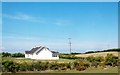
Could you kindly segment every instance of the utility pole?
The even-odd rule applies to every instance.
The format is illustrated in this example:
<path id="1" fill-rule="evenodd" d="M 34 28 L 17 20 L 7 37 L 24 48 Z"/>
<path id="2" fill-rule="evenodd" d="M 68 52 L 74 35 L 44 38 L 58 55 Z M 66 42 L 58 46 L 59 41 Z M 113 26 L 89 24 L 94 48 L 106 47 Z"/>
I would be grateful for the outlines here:
<path id="1" fill-rule="evenodd" d="M 71 38 L 68 38 L 69 40 L 70 52 L 71 55 L 71 46 L 72 42 L 71 44 Z"/>

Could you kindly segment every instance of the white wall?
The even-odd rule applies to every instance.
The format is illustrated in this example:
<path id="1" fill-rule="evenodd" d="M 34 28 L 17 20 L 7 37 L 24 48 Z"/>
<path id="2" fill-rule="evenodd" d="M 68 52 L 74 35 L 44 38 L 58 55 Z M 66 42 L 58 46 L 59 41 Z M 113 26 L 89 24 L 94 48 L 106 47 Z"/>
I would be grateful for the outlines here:
<path id="1" fill-rule="evenodd" d="M 34 56 L 30 54 L 25 54 L 25 58 L 32 58 Z"/>
<path id="2" fill-rule="evenodd" d="M 34 53 L 32 59 L 36 59 L 47 60 L 55 60 L 60 58 L 58 57 L 52 57 L 52 52 L 47 49 L 44 49 L 40 52 L 39 53 L 37 56 L 36 53 Z"/>

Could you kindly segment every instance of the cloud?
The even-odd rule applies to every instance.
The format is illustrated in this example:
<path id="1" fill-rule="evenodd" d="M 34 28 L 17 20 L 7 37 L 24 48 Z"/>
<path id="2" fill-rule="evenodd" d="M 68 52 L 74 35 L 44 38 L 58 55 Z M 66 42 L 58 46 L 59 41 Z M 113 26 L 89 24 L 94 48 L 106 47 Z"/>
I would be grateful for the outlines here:
<path id="1" fill-rule="evenodd" d="M 3 15 L 4 18 L 12 19 L 19 20 L 27 21 L 32 22 L 45 23 L 46 23 L 44 19 L 45 18 L 40 17 L 36 17 L 26 14 L 20 13 L 18 13 L 14 15 L 4 14 Z"/>
<path id="2" fill-rule="evenodd" d="M 0 51 L 3 50 L 7 49 L 4 47 L 0 47 Z"/>
<path id="3" fill-rule="evenodd" d="M 55 23 L 55 25 L 60 26 L 65 26 L 70 25 L 70 22 L 66 20 L 57 20 Z"/>
<path id="4" fill-rule="evenodd" d="M 23 13 L 19 12 L 12 15 L 10 14 L 3 14 L 3 18 L 11 19 L 16 20 L 25 21 L 30 22 L 39 23 L 43 25 L 51 25 L 62 26 L 66 26 L 71 24 L 69 20 L 61 19 L 57 18 L 59 19 L 53 19 L 55 18 L 49 19 L 46 17 L 46 18 L 38 16 L 35 16 Z"/>

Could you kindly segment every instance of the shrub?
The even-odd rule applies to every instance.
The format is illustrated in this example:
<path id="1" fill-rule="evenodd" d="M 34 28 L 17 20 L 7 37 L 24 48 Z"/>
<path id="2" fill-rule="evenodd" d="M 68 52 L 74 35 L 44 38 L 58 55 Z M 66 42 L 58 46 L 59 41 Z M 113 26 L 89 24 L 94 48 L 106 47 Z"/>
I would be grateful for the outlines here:
<path id="1" fill-rule="evenodd" d="M 91 56 L 87 56 L 89 57 L 86 57 L 87 61 L 91 62 L 95 61 L 95 57 Z"/>
<path id="2" fill-rule="evenodd" d="M 105 56 L 105 61 L 106 65 L 109 65 L 115 67 L 113 66 L 117 66 L 118 58 L 119 57 L 114 56 L 111 54 L 107 54 L 106 58 Z"/>
<path id="3" fill-rule="evenodd" d="M 19 70 L 22 71 L 27 71 L 27 65 L 26 64 L 28 63 L 21 63 L 20 66 Z"/>
<path id="4" fill-rule="evenodd" d="M 98 67 L 99 63 L 95 61 L 94 62 L 90 62 L 92 63 L 91 66 L 94 66 L 96 69 Z"/>
<path id="5" fill-rule="evenodd" d="M 66 70 L 67 68 L 67 64 L 65 63 L 59 63 L 59 69 L 62 70 Z"/>
<path id="6" fill-rule="evenodd" d="M 57 62 L 53 62 L 49 64 L 49 69 L 54 70 L 58 70 L 60 66 Z"/>
<path id="7" fill-rule="evenodd" d="M 39 62 L 33 63 L 34 69 L 34 70 L 39 71 L 43 70 L 42 69 L 42 62 L 38 61 Z"/>
<path id="8" fill-rule="evenodd" d="M 3 63 L 2 61 L 3 69 L 4 73 L 6 70 L 6 72 L 10 72 L 14 73 L 19 70 L 19 65 L 18 64 L 13 62 L 14 61 L 4 61 Z"/>
<path id="9" fill-rule="evenodd" d="M 88 63 L 85 61 L 75 61 L 74 64 L 75 69 L 79 71 L 85 70 L 85 69 L 89 67 L 89 63 Z"/>

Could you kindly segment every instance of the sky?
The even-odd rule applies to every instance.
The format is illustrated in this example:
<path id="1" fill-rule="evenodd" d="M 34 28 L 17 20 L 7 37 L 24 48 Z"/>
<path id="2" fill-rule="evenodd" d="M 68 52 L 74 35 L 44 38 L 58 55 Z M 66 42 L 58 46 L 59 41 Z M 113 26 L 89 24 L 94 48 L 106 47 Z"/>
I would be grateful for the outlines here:
<path id="1" fill-rule="evenodd" d="M 24 52 L 25 50 L 29 50 L 37 46 L 45 46 L 49 48 L 50 50 L 57 51 L 61 53 L 68 53 L 69 51 L 69 42 L 68 38 L 71 38 L 72 46 L 72 52 L 80 52 L 80 53 L 93 50 L 100 50 L 112 48 L 117 48 L 118 46 L 118 3 L 116 2 L 3 2 L 2 5 L 2 37 L 3 35 L 2 42 L 2 48 L 1 46 L 2 51 L 15 53 L 13 52 Z"/>

